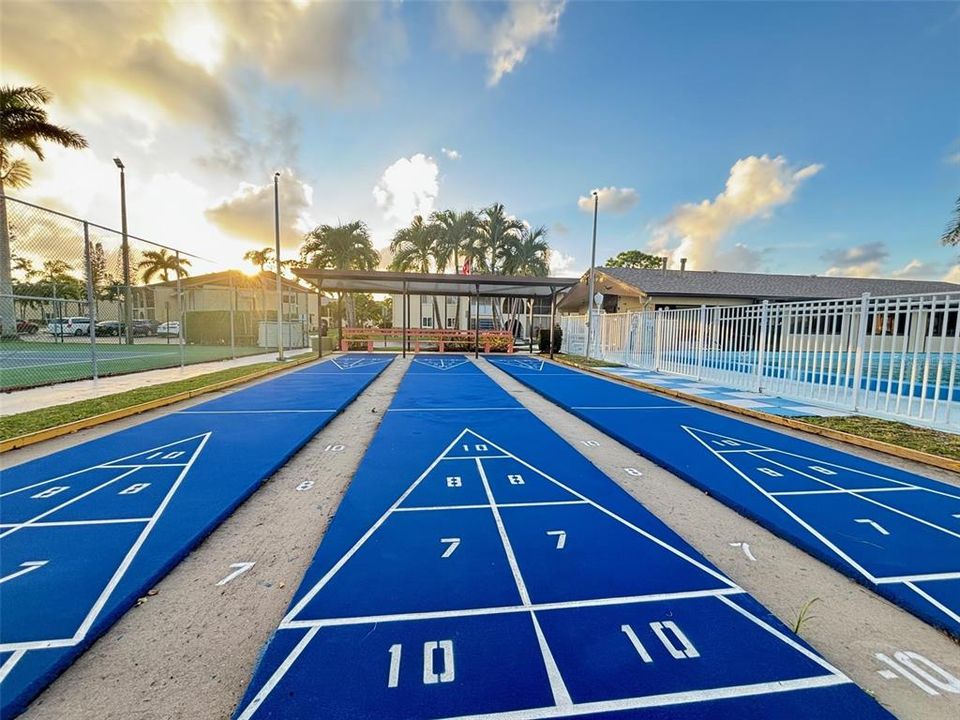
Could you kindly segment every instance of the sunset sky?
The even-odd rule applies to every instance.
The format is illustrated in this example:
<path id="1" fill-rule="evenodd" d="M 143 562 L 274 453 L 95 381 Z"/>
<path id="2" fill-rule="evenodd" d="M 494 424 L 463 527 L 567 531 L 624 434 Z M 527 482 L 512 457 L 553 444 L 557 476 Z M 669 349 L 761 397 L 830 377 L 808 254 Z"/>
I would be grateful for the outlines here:
<path id="1" fill-rule="evenodd" d="M 91 147 L 83 152 L 50 149 L 31 187 L 10 194 L 112 226 L 120 226 L 116 154 L 127 166 L 130 232 L 237 266 L 244 251 L 272 244 L 272 174 L 280 170 L 284 247 L 292 257 L 304 231 L 317 223 L 363 219 L 380 247 L 416 213 L 504 202 L 508 212 L 549 229 L 554 274 L 580 274 L 588 265 L 593 188 L 601 188 L 598 261 L 631 247 L 688 258 L 692 268 L 960 279 L 957 251 L 937 244 L 960 189 L 960 6 L 956 3 L 514 2 L 116 2 L 4 0 L 0 8 L 0 64 L 3 84 L 42 84 L 55 94 L 51 117 L 85 134 Z"/>

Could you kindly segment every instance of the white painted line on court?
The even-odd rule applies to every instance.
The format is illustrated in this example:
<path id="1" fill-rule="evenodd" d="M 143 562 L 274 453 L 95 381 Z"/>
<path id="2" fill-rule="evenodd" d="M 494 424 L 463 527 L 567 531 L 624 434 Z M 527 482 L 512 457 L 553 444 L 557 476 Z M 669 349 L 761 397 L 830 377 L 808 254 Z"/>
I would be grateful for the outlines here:
<path id="1" fill-rule="evenodd" d="M 162 450 L 172 446 L 202 437 L 203 433 L 194 436 L 175 441 L 144 451 L 138 452 L 96 465 L 87 467 L 46 480 L 34 483 L 1 493 L 0 498 L 5 497 L 37 487 L 69 478 L 81 474 L 90 470 L 117 467 L 153 467 L 149 464 L 123 465 L 118 464 L 132 458 Z M 164 467 L 181 465 L 171 463 L 159 465 Z"/>
<path id="2" fill-rule="evenodd" d="M 535 720 L 596 714 L 646 708 L 655 708 L 710 701 L 770 694 L 833 686 L 850 683 L 849 679 L 832 675 L 701 690 L 686 691 L 615 700 L 580 703 L 567 706 L 551 706 L 512 711 L 451 717 L 441 720 Z"/>
<path id="3" fill-rule="evenodd" d="M 817 530 L 809 523 L 804 520 L 796 513 L 791 510 L 770 493 L 729 461 L 725 456 L 726 452 L 718 451 L 713 448 L 697 435 L 698 432 L 707 432 L 683 425 L 680 427 L 717 458 L 789 516 L 858 572 L 873 583 L 877 582 L 876 578 Z"/>
<path id="4" fill-rule="evenodd" d="M 879 584 L 918 582 L 935 581 L 960 579 L 960 572 L 946 572 L 942 573 L 935 573 L 898 576 L 879 578 L 875 581 Z"/>
<path id="5" fill-rule="evenodd" d="M 849 489 L 847 493 L 863 501 L 885 509 L 931 528 L 960 539 L 960 534 L 912 514 L 881 502 L 873 498 L 859 495 L 857 489 Z M 765 461 L 771 464 L 793 472 L 801 476 L 821 483 L 836 489 L 847 490 L 847 489 L 823 479 L 774 460 L 769 457 L 763 457 Z M 889 534 L 888 532 L 881 530 L 882 534 Z"/>
<path id="6" fill-rule="evenodd" d="M 115 477 L 100 484 L 91 489 L 84 492 L 23 522 L 12 525 L 4 532 L 0 533 L 0 539 L 1 539 L 23 528 L 33 524 L 41 519 L 54 513 L 130 475 L 139 470 L 139 467 L 128 470 Z"/>
<path id="7" fill-rule="evenodd" d="M 907 582 L 903 584 L 912 590 L 922 597 L 939 610 L 954 621 L 960 623 L 960 614 L 954 611 L 935 598 L 925 591 L 918 587 L 912 582 Z"/>
<path id="8" fill-rule="evenodd" d="M 13 668 L 22 658 L 26 652 L 26 650 L 17 650 L 0 665 L 0 683 L 2 683 L 5 678 Z"/>
<path id="9" fill-rule="evenodd" d="M 539 603 L 464 609 L 386 614 L 381 615 L 297 620 L 281 624 L 280 629 L 291 629 L 313 627 L 332 627 L 344 625 L 369 624 L 418 620 L 445 619 L 479 616 L 522 613 L 532 610 L 538 612 L 591 607 L 601 607 L 667 601 L 678 601 L 701 598 L 745 594 L 742 588 L 721 588 L 709 590 L 683 591 L 632 596 L 625 596 Z"/>
<path id="10" fill-rule="evenodd" d="M 100 525 L 106 525 L 132 523 L 145 523 L 149 521 L 149 517 L 142 518 L 127 518 L 84 520 L 60 521 L 36 522 L 23 527 L 28 528 L 41 528 L 75 526 Z M 17 527 L 21 524 L 13 523 L 2 523 L 0 528 L 8 528 Z"/>
<path id="11" fill-rule="evenodd" d="M 249 720 L 279 682 L 320 629 L 318 626 L 310 629 L 287 656 L 239 716 L 236 720 Z"/>
<path id="12" fill-rule="evenodd" d="M 188 463 L 183 467 L 178 476 L 122 561 L 73 637 L 75 642 L 81 641 L 86 635 L 98 615 L 127 570 L 174 495 L 212 435 L 212 432 L 206 432 L 202 437 Z"/>
<path id="13" fill-rule="evenodd" d="M 48 564 L 49 560 L 37 560 L 35 561 L 27 561 L 20 564 L 20 569 L 14 572 L 0 578 L 0 585 L 16 578 L 32 572 Z"/>
<path id="14" fill-rule="evenodd" d="M 864 493 L 923 490 L 923 488 L 914 486 L 906 486 L 902 487 L 885 487 L 873 488 L 851 489 L 842 488 L 834 489 L 792 491 L 776 491 L 769 493 L 774 496 L 795 496 L 818 495 Z"/>
<path id="15" fill-rule="evenodd" d="M 433 506 L 418 506 L 398 507 L 395 512 L 437 511 L 454 510 L 489 509 L 491 506 L 487 504 L 469 504 L 465 505 Z M 556 501 L 544 501 L 501 503 L 497 506 L 501 508 L 507 507 L 512 508 L 575 505 L 589 504 L 585 500 L 579 500 Z"/>
<path id="16" fill-rule="evenodd" d="M 378 529 L 385 521 L 427 476 L 439 463 L 445 454 L 451 450 L 469 430 L 465 429 L 450 442 L 450 443 L 431 463 L 423 472 L 377 520 L 370 527 L 360 538 L 286 614 L 280 624 L 287 623 L 297 615 Z"/>

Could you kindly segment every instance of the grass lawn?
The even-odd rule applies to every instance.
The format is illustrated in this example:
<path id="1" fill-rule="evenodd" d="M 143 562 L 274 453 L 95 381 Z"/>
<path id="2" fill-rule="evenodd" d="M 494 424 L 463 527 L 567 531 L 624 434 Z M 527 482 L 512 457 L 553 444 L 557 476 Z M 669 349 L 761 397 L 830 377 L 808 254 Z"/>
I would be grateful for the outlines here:
<path id="1" fill-rule="evenodd" d="M 622 364 L 610 362 L 593 358 L 586 358 L 585 356 L 568 354 L 557 354 L 554 359 L 588 367 L 624 367 Z"/>
<path id="2" fill-rule="evenodd" d="M 0 344 L 0 389 L 31 387 L 66 381 L 90 378 L 93 374 L 90 342 L 5 341 Z M 123 345 L 111 338 L 101 338 L 96 343 L 98 374 L 102 376 L 136 372 L 180 365 L 179 347 L 176 343 L 154 342 L 139 342 L 133 345 Z M 208 346 L 184 345 L 184 364 L 192 364 L 230 358 L 233 354 L 229 346 Z M 237 347 L 234 352 L 237 357 L 268 352 L 268 349 L 257 347 Z"/>
<path id="3" fill-rule="evenodd" d="M 805 417 L 800 419 L 804 422 L 908 448 L 960 461 L 960 435 L 931 429 L 917 427 L 899 422 L 863 416 L 829 417 Z"/>
<path id="4" fill-rule="evenodd" d="M 182 380 L 142 388 L 134 390 L 47 408 L 43 408 L 0 418 L 0 441 L 124 408 L 232 379 L 243 377 L 270 368 L 289 365 L 291 361 L 281 363 L 274 361 L 226 369 Z"/>

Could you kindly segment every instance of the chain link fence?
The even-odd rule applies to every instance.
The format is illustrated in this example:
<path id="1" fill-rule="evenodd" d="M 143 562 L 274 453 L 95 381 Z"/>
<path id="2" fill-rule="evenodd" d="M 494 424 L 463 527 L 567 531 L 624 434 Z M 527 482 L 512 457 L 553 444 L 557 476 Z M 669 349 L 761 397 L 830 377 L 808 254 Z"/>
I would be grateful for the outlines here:
<path id="1" fill-rule="evenodd" d="M 279 333 L 286 349 L 307 348 L 319 325 L 318 294 L 294 281 L 283 277 L 279 303 L 275 273 L 263 270 L 251 275 L 200 256 L 135 237 L 118 231 L 7 196 L 0 196 L 0 249 L 0 389 L 5 391 L 62 382 L 269 353 L 275 357 Z"/>

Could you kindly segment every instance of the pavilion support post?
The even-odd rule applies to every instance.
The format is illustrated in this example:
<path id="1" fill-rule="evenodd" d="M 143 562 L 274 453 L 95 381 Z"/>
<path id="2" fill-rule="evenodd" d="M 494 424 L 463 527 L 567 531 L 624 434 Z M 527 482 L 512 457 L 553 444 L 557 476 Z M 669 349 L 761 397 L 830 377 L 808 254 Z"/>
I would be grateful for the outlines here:
<path id="1" fill-rule="evenodd" d="M 403 320 L 402 337 L 402 357 L 406 359 L 407 341 L 407 315 L 408 311 L 407 292 L 407 285 L 404 281 L 402 288 L 402 316 Z"/>
<path id="2" fill-rule="evenodd" d="M 549 356 L 551 360 L 554 359 L 554 341 L 555 323 L 556 301 L 556 292 L 555 288 L 551 286 L 551 306 L 550 319 L 549 348 Z"/>
<path id="3" fill-rule="evenodd" d="M 475 286 L 476 310 L 474 321 L 475 323 L 475 359 L 478 359 L 479 355 L 479 322 L 480 318 L 479 313 L 480 307 L 479 282 Z"/>
<path id="4" fill-rule="evenodd" d="M 318 311 L 317 318 L 318 328 L 317 326 L 318 338 L 318 358 L 322 360 L 322 343 L 323 339 L 322 330 L 322 324 L 323 320 L 322 315 L 322 286 L 323 282 L 322 278 L 317 285 Z M 309 315 L 309 306 L 307 311 Z"/>

